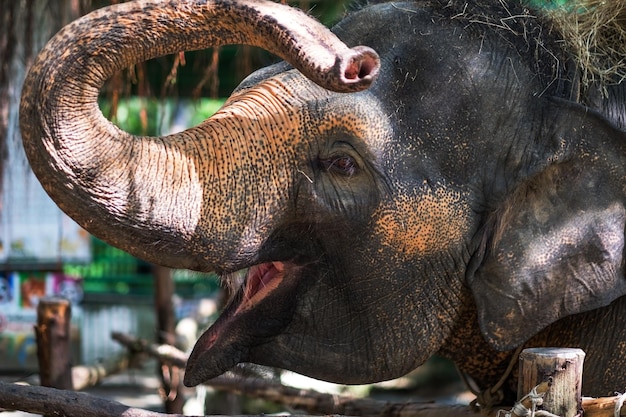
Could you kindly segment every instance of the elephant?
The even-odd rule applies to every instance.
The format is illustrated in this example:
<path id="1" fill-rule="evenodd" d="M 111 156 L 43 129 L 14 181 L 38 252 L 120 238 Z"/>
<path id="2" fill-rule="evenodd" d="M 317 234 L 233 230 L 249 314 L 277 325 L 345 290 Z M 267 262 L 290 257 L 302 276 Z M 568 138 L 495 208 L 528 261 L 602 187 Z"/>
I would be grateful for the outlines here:
<path id="1" fill-rule="evenodd" d="M 626 331 L 619 318 L 626 314 L 624 248 L 626 217 L 626 142 L 622 85 L 581 81 L 583 71 L 549 18 L 512 1 L 469 0 L 374 2 L 351 10 L 331 30 L 292 7 L 264 0 L 140 0 L 98 9 L 63 28 L 40 53 L 24 81 L 19 122 L 29 163 L 45 189 L 58 206 L 93 235 L 144 260 L 171 267 L 217 272 L 228 285 L 241 270 L 246 278 L 214 324 L 201 335 L 189 357 L 184 382 L 195 386 L 244 362 L 282 368 L 327 381 L 346 384 L 372 383 L 405 375 L 436 354 L 450 359 L 482 389 L 494 388 L 522 347 L 579 347 L 586 351 L 583 394 L 605 395 L 626 387 Z M 97 107 L 98 90 L 115 71 L 156 56 L 240 42 L 260 47 L 284 60 L 248 75 L 214 116 L 184 132 L 161 137 L 133 136 L 108 122 Z M 516 394 L 514 371 L 501 387 L 503 400 Z"/>

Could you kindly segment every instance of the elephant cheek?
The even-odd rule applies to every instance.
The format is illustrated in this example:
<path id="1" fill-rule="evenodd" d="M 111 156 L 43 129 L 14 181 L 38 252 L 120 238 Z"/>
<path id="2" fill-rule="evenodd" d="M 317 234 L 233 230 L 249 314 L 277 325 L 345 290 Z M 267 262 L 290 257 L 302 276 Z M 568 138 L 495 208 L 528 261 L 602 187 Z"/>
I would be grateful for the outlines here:
<path id="1" fill-rule="evenodd" d="M 413 194 L 401 196 L 395 200 L 380 206 L 374 214 L 374 230 L 382 246 L 389 248 L 394 252 L 411 259 L 445 251 L 462 243 L 470 230 L 470 215 L 471 211 L 465 194 L 444 186 L 432 188 L 425 185 Z"/>

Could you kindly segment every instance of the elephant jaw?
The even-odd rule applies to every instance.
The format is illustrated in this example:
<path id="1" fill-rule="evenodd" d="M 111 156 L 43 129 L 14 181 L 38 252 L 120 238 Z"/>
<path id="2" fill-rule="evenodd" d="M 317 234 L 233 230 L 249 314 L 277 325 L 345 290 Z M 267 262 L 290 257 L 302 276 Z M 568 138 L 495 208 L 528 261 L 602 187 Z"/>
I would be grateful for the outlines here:
<path id="1" fill-rule="evenodd" d="M 285 279 L 287 269 L 292 269 L 294 265 L 281 262 L 269 262 L 250 267 L 243 286 L 213 325 L 203 333 L 196 343 L 187 363 L 184 379 L 185 386 L 194 386 L 220 375 L 241 362 L 247 361 L 251 348 L 268 341 L 272 337 L 283 331 L 291 319 L 295 305 L 295 298 L 293 294 L 297 284 L 297 279 L 293 279 L 294 274 L 290 274 L 289 279 Z"/>

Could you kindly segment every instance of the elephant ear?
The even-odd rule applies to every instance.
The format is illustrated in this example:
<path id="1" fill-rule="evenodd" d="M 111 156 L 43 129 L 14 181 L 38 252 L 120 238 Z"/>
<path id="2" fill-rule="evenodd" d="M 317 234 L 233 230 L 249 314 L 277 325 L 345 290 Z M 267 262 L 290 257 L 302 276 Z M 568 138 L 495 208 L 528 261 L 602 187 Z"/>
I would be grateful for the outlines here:
<path id="1" fill-rule="evenodd" d="M 611 177 L 609 168 L 600 169 L 581 160 L 552 165 L 519 187 L 499 212 L 493 215 L 482 262 L 469 282 L 477 305 L 479 324 L 485 338 L 498 350 L 509 350 L 519 346 L 550 324 L 566 316 L 605 306 L 626 293 L 626 281 L 624 271 L 624 237 L 626 216 L 622 196 L 620 180 Z"/>

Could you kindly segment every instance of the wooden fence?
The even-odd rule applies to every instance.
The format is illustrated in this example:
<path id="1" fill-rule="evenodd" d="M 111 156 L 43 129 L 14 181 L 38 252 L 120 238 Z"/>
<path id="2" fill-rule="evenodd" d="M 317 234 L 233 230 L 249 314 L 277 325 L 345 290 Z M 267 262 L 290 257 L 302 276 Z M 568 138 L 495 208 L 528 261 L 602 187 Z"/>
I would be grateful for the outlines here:
<path id="1" fill-rule="evenodd" d="M 127 361 L 115 362 L 94 367 L 69 367 L 70 352 L 66 342 L 69 325 L 69 307 L 62 298 L 43 301 L 35 331 L 37 336 L 41 386 L 0 382 L 0 410 L 16 410 L 50 416 L 81 416 L 126 417 L 179 416 L 174 413 L 166 414 L 130 407 L 123 404 L 77 391 L 99 383 L 110 374 L 126 369 Z M 626 415 L 625 395 L 597 399 L 581 397 L 584 352 L 579 349 L 557 348 L 535 348 L 522 351 L 519 356 L 519 401 L 512 406 L 480 411 L 483 416 L 504 417 L 577 417 L 605 417 Z M 226 377 L 222 376 L 206 383 L 217 390 L 232 392 L 288 405 L 310 415 L 384 416 L 389 417 L 432 417 L 453 416 L 458 417 L 481 416 L 468 405 L 440 405 L 428 402 L 409 402 L 397 403 L 372 399 L 327 394 L 294 388 L 257 378 Z M 165 367 L 184 368 L 187 355 L 168 344 L 152 344 L 125 334 L 117 333 L 111 337 L 133 353 L 146 354 L 159 360 Z"/>

